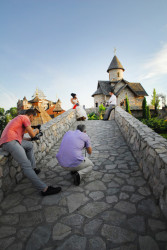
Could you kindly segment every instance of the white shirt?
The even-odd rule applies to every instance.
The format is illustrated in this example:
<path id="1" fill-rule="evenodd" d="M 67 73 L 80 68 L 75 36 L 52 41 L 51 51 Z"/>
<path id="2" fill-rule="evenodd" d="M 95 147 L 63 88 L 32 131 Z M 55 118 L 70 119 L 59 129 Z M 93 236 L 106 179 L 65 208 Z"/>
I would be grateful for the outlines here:
<path id="1" fill-rule="evenodd" d="M 112 105 L 116 105 L 116 97 L 113 93 L 109 100 L 109 104 Z"/>

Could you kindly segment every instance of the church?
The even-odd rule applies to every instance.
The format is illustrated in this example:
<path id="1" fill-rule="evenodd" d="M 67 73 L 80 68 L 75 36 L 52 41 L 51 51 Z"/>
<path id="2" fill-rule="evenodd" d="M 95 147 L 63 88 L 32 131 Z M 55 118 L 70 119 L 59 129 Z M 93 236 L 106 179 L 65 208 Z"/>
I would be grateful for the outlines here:
<path id="1" fill-rule="evenodd" d="M 49 100 L 47 100 L 44 94 L 41 90 L 37 89 L 36 90 L 31 100 L 28 101 L 26 97 L 23 98 L 23 100 L 19 100 L 17 104 L 17 107 L 18 113 L 22 113 L 25 110 L 32 108 L 36 110 L 37 115 L 33 121 L 32 124 L 33 126 L 38 125 L 44 124 L 52 119 L 65 112 L 66 111 L 62 109 L 60 99 L 57 100 L 57 102 L 53 102 Z"/>
<path id="2" fill-rule="evenodd" d="M 129 82 L 123 78 L 123 74 L 125 70 L 121 63 L 115 54 L 107 70 L 109 74 L 109 81 L 98 81 L 97 90 L 93 93 L 92 97 L 94 97 L 94 107 L 98 107 L 101 104 L 107 106 L 110 97 L 109 92 L 113 92 L 116 95 L 117 99 L 117 105 L 120 106 L 125 106 L 125 100 L 127 96 L 129 100 L 130 109 L 135 110 L 141 110 L 142 108 L 142 103 L 144 96 L 148 96 L 148 95 L 145 90 L 140 83 L 133 82 Z"/>

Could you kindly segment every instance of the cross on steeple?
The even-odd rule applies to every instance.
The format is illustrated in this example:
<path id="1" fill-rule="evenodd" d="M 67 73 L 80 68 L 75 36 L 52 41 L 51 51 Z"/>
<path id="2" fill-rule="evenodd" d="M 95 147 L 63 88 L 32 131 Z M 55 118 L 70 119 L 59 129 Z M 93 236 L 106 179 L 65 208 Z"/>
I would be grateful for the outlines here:
<path id="1" fill-rule="evenodd" d="M 114 48 L 114 55 L 116 55 L 116 48 Z"/>

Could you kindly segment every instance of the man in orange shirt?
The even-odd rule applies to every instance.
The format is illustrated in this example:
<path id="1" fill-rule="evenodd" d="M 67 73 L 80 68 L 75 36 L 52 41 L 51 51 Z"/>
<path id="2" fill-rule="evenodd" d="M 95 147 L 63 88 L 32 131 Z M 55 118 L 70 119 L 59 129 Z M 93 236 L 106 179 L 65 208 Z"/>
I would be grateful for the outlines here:
<path id="1" fill-rule="evenodd" d="M 61 190 L 60 186 L 55 188 L 51 186 L 47 186 L 46 184 L 41 181 L 37 175 L 40 171 L 39 169 L 36 169 L 35 156 L 34 158 L 33 146 L 32 142 L 27 138 L 23 138 L 25 131 L 26 130 L 30 136 L 32 138 L 36 136 L 39 132 L 38 128 L 37 130 L 32 130 L 31 123 L 36 115 L 36 111 L 32 109 L 26 110 L 25 115 L 19 115 L 10 121 L 5 128 L 1 136 L 0 141 L 0 146 L 1 146 L 3 150 L 8 151 L 12 156 L 21 166 L 25 175 L 32 183 L 38 190 L 40 190 L 42 195 L 44 196 L 48 195 L 55 194 L 61 191 Z"/>

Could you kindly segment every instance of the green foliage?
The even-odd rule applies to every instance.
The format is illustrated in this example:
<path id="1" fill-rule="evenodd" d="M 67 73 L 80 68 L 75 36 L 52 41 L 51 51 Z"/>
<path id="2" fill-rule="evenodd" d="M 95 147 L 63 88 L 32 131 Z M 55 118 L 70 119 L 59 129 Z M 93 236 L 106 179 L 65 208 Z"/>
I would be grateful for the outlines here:
<path id="1" fill-rule="evenodd" d="M 88 115 L 88 120 L 99 120 L 99 116 L 93 112 L 89 114 Z"/>
<path id="2" fill-rule="evenodd" d="M 166 139 L 167 139 L 167 133 L 165 134 L 159 134 Z"/>
<path id="3" fill-rule="evenodd" d="M 160 100 L 156 92 L 155 88 L 154 87 L 153 92 L 151 103 L 154 107 L 156 112 L 157 112 L 158 107 L 159 109 L 159 104 Z"/>
<path id="4" fill-rule="evenodd" d="M 17 116 L 17 108 L 15 107 L 13 107 L 6 111 L 6 114 L 10 114 L 12 118 L 12 119 Z"/>
<path id="5" fill-rule="evenodd" d="M 147 119 L 147 102 L 145 96 L 143 99 L 142 105 L 143 119 Z"/>
<path id="6" fill-rule="evenodd" d="M 165 119 L 152 118 L 148 120 L 146 119 L 142 119 L 142 122 L 148 126 L 148 127 L 152 128 L 155 132 L 159 133 L 163 133 L 162 134 L 166 132 L 167 134 L 167 121 L 163 120 Z"/>
<path id="7" fill-rule="evenodd" d="M 0 116 L 5 114 L 5 112 L 4 108 L 0 108 Z"/>
<path id="8" fill-rule="evenodd" d="M 126 112 L 129 112 L 127 113 L 132 114 L 130 110 L 129 101 L 127 95 L 125 101 L 126 99 Z"/>
<path id="9" fill-rule="evenodd" d="M 105 108 L 102 103 L 101 105 L 100 103 L 99 108 L 99 112 L 104 111 L 106 110 L 106 106 Z"/>
<path id="10" fill-rule="evenodd" d="M 147 106 L 147 114 L 146 119 L 151 119 L 151 115 L 149 106 Z"/>
<path id="11" fill-rule="evenodd" d="M 103 117 L 105 113 L 106 107 L 103 106 L 103 104 L 100 104 L 99 107 L 99 112 L 100 116 L 99 114 L 99 119 L 103 119 Z"/>
<path id="12" fill-rule="evenodd" d="M 9 121 L 13 119 L 13 118 L 17 116 L 17 108 L 15 107 L 13 107 L 11 108 L 5 112 L 4 108 L 0 108 L 0 136 L 2 132 L 6 126 Z"/>

